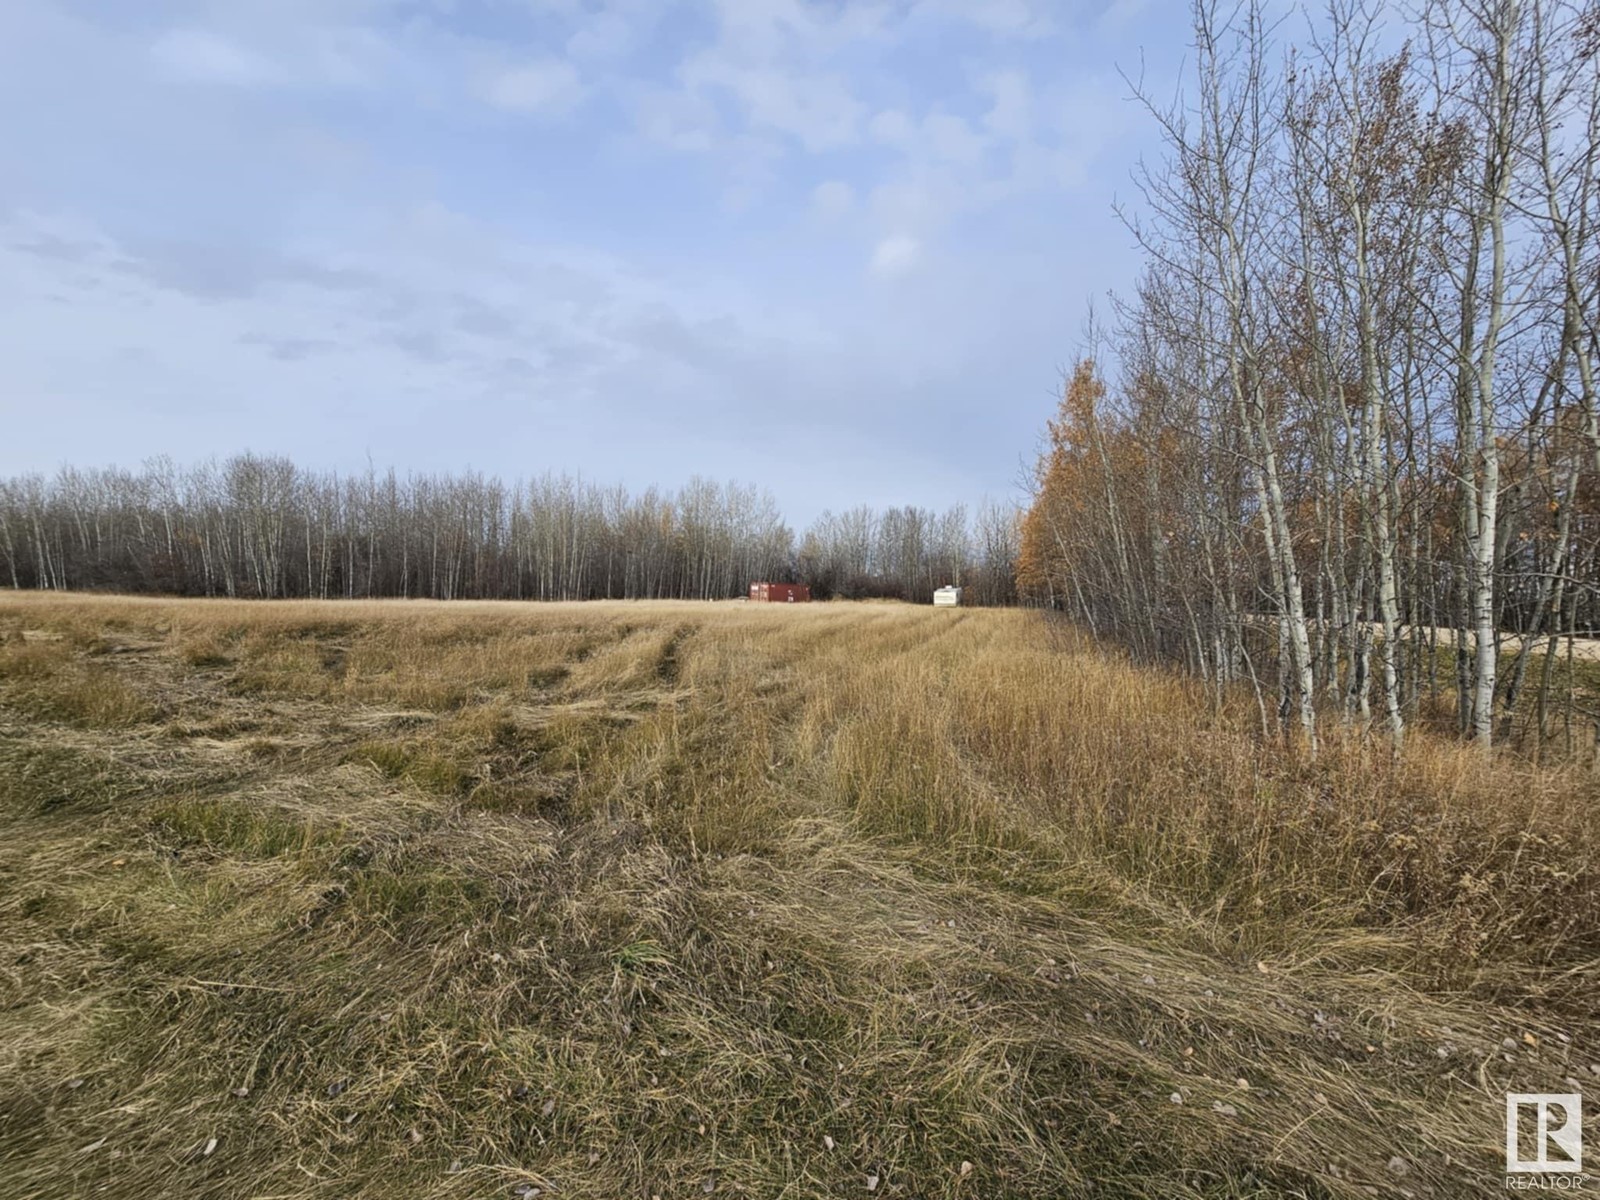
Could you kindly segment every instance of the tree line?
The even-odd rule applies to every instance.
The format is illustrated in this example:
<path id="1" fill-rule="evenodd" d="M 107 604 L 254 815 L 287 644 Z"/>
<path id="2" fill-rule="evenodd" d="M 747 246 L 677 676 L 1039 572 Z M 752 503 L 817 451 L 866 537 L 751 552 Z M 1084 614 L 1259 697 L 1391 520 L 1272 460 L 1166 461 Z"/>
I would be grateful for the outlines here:
<path id="1" fill-rule="evenodd" d="M 1145 204 L 1127 222 L 1147 257 L 1147 271 L 1071 375 L 1039 464 L 1019 562 L 1024 589 L 1151 660 L 1177 661 L 1221 690 L 1242 681 L 1255 686 L 1263 725 L 1316 745 L 1319 720 L 1378 724 L 1399 746 L 1408 723 L 1432 706 L 1455 711 L 1461 733 L 1486 747 L 1521 715 L 1544 737 L 1559 640 L 1600 625 L 1600 250 L 1600 7 L 1591 0 L 1422 0 L 1399 25 L 1378 0 L 1334 0 L 1295 45 L 1261 3 L 1196 3 L 1191 76 L 1174 104 L 1142 96 L 1164 139 L 1165 155 L 1136 176 Z M 1508 632 L 1548 653 L 1501 659 Z"/>
<path id="2" fill-rule="evenodd" d="M 969 583 L 973 602 L 1000 604 L 1014 601 L 1014 560 L 1020 535 L 1015 510 L 986 504 L 972 522 L 961 505 L 941 514 L 917 507 L 826 513 L 798 541 L 770 494 L 755 487 L 694 479 L 678 490 L 609 488 L 559 473 L 509 484 L 484 474 L 410 475 L 372 471 L 352 476 L 307 470 L 285 458 L 246 454 L 187 467 L 159 457 L 137 470 L 64 468 L 56 474 L 0 479 L 0 582 L 15 588 L 92 589 L 253 598 L 413 597 L 562 600 L 608 598 L 724 598 L 745 595 L 750 581 L 798 579 L 820 598 L 881 596 L 926 602 L 942 583 Z"/>

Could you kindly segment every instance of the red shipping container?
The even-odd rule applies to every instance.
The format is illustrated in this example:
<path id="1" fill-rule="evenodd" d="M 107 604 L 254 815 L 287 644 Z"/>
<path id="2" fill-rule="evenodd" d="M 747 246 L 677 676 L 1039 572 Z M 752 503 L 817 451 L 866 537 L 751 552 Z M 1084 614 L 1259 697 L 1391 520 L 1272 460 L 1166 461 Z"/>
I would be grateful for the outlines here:
<path id="1" fill-rule="evenodd" d="M 804 584 L 759 582 L 750 584 L 749 597 L 750 601 L 769 602 L 811 602 L 810 588 Z"/>

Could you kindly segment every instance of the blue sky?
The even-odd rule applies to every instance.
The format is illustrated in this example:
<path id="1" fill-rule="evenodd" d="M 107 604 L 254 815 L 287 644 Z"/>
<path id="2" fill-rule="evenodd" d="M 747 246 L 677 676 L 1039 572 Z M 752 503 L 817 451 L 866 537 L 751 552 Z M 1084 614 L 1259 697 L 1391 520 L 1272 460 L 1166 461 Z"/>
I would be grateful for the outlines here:
<path id="1" fill-rule="evenodd" d="M 1132 283 L 1139 259 L 1110 207 L 1154 137 L 1117 67 L 1169 91 L 1186 43 L 1186 8 L 1164 0 L 146 0 L 7 0 L 0 13 L 0 391 L 0 473 L 258 450 L 323 468 L 480 469 L 511 476 L 566 469 L 605 482 L 676 485 L 694 473 L 766 484 L 797 522 L 828 505 L 964 502 L 1011 493 L 1080 339 L 1088 302 Z"/>

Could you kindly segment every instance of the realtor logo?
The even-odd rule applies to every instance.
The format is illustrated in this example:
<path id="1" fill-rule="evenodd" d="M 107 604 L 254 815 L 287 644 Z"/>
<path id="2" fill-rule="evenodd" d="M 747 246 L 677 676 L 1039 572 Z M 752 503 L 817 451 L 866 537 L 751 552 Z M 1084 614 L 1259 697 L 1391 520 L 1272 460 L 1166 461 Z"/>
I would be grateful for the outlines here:
<path id="1" fill-rule="evenodd" d="M 1540 1094 L 1508 1093 L 1506 1097 L 1506 1172 L 1511 1173 L 1582 1173 L 1581 1112 L 1582 1094 Z M 1524 1129 L 1522 1121 L 1532 1116 L 1531 1129 Z"/>

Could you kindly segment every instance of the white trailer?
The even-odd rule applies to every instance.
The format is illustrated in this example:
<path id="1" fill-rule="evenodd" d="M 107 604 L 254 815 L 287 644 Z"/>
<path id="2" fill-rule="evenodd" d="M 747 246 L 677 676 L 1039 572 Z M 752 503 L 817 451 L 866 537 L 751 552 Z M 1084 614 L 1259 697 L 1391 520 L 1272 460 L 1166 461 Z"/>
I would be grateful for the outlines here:
<path id="1" fill-rule="evenodd" d="M 962 589 L 956 586 L 945 586 L 939 588 L 934 592 L 933 599 L 934 606 L 960 606 Z"/>

